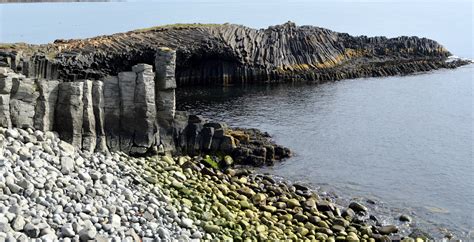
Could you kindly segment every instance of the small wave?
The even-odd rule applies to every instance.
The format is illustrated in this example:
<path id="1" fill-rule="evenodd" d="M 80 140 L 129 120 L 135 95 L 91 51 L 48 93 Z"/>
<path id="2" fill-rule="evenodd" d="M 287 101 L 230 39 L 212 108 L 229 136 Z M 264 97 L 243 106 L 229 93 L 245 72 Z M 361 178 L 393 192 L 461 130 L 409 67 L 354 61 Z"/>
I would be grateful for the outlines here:
<path id="1" fill-rule="evenodd" d="M 449 56 L 445 62 L 448 63 L 456 61 L 468 61 L 472 63 L 474 63 L 474 60 L 467 58 L 462 58 L 458 56 L 454 55 L 450 56 Z"/>

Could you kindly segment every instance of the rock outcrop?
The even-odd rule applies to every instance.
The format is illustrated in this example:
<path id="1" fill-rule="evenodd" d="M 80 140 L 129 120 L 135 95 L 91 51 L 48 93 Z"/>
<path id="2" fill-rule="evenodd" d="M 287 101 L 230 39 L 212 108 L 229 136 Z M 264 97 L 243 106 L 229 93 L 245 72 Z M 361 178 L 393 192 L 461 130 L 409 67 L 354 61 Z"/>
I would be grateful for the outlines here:
<path id="1" fill-rule="evenodd" d="M 8 68 L 1 68 L 0 87 L 0 127 L 30 128 L 43 131 L 56 131 L 61 139 L 83 151 L 94 152 L 120 151 L 133 155 L 147 155 L 159 153 L 185 153 L 194 155 L 209 154 L 219 156 L 232 155 L 236 163 L 257 165 L 270 164 L 277 160 L 290 156 L 289 150 L 272 143 L 269 138 L 261 134 L 253 135 L 253 140 L 264 141 L 259 145 L 241 142 L 241 137 L 224 124 L 208 122 L 201 117 L 176 111 L 175 87 L 176 89 L 175 68 L 176 52 L 168 48 L 158 48 L 154 65 L 140 64 L 132 66 L 131 71 L 119 72 L 117 76 L 107 76 L 99 80 L 78 80 L 71 82 L 60 80 L 50 80 L 42 78 L 33 78 L 18 74 Z M 284 151 L 281 156 L 265 156 L 266 152 L 255 152 L 262 149 L 267 150 L 279 149 Z M 242 156 L 246 152 L 254 155 L 249 158 Z"/>
<path id="2" fill-rule="evenodd" d="M 222 85 L 263 82 L 292 81 L 304 81 L 323 82 L 348 78 L 397 75 L 443 68 L 451 68 L 468 63 L 463 61 L 446 62 L 447 57 L 451 55 L 443 46 L 430 39 L 406 36 L 394 38 L 357 36 L 352 36 L 313 26 L 297 26 L 293 23 L 289 22 L 282 25 L 272 26 L 266 29 L 254 29 L 232 24 L 214 25 L 198 24 L 165 26 L 87 39 L 71 40 L 57 40 L 51 44 L 38 46 L 21 44 L 0 46 L 0 65 L 7 66 L 32 78 L 73 80 L 84 79 L 101 79 L 108 75 L 117 75 L 121 72 L 130 71 L 131 67 L 139 63 L 154 64 L 158 47 L 166 46 L 176 50 L 176 81 L 178 86 L 199 84 Z M 159 72 L 166 76 L 166 72 Z M 170 93 L 156 93 L 165 95 Z"/>
<path id="3" fill-rule="evenodd" d="M 160 27 L 80 40 L 58 40 L 51 44 L 42 45 L 13 44 L 0 46 L 0 127 L 32 128 L 45 131 L 56 131 L 62 139 L 82 150 L 92 152 L 122 151 L 128 154 L 139 155 L 168 152 L 194 154 L 208 153 L 220 157 L 230 154 L 237 163 L 256 165 L 270 164 L 274 161 L 291 155 L 289 150 L 274 144 L 266 134 L 255 130 L 233 130 L 220 123 L 211 123 L 198 116 L 176 111 L 175 89 L 180 86 L 200 84 L 219 85 L 265 82 L 292 81 L 312 81 L 316 83 L 347 78 L 395 75 L 444 68 L 453 68 L 469 62 L 461 60 L 448 60 L 449 52 L 435 41 L 416 37 L 401 37 L 395 38 L 355 36 L 311 26 L 297 26 L 292 22 L 258 30 L 232 24 L 216 25 L 177 25 Z"/>

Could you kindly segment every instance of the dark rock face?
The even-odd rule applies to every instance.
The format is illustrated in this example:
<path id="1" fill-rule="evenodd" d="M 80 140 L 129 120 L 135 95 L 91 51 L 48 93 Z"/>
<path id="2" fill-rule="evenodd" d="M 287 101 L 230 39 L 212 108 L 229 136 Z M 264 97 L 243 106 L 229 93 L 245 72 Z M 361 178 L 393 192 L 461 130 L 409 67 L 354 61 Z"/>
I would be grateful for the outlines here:
<path id="1" fill-rule="evenodd" d="M 0 126 L 32 128 L 45 131 L 57 131 L 61 139 L 84 151 L 94 152 L 120 151 L 134 155 L 144 155 L 156 153 L 177 153 L 194 155 L 217 154 L 226 157 L 228 166 L 234 163 L 259 166 L 288 157 L 290 153 L 288 149 L 279 146 L 270 141 L 268 134 L 253 130 L 230 129 L 224 123 L 212 123 L 197 115 L 189 115 L 185 112 L 175 110 L 174 88 L 176 87 L 173 72 L 167 68 L 155 69 L 169 74 L 154 75 L 153 66 L 145 64 L 139 64 L 132 67 L 132 71 L 121 72 L 116 76 L 109 76 L 101 80 L 80 80 L 72 82 L 28 78 L 7 68 L 0 68 L 1 100 L 0 104 L 1 118 Z M 170 62 L 165 65 L 174 66 L 174 58 L 168 55 Z M 155 95 L 155 89 L 159 92 L 169 92 L 169 95 Z M 158 63 L 154 66 L 162 66 Z"/>
<path id="2" fill-rule="evenodd" d="M 184 154 L 185 153 L 192 155 L 198 155 L 202 153 L 213 154 L 228 154 L 232 156 L 236 164 L 240 164 L 256 166 L 271 165 L 276 161 L 291 157 L 291 151 L 287 148 L 278 145 L 271 141 L 270 135 L 255 129 L 229 128 L 226 124 L 222 123 L 208 122 L 200 116 L 196 115 L 190 115 L 188 119 L 188 123 L 180 134 L 179 142 L 177 144 Z"/>
<path id="3" fill-rule="evenodd" d="M 186 153 L 192 155 L 208 154 L 231 155 L 233 159 L 227 159 L 226 163 L 232 163 L 259 166 L 283 159 L 291 155 L 289 150 L 273 143 L 269 135 L 253 129 L 230 129 L 225 124 L 209 122 L 201 117 L 176 111 L 175 88 L 184 85 L 228 85 L 248 83 L 290 81 L 311 81 L 317 83 L 348 78 L 396 75 L 443 68 L 453 68 L 469 62 L 460 60 L 447 62 L 449 52 L 435 41 L 416 37 L 401 37 L 389 39 L 384 37 L 352 36 L 312 26 L 297 26 L 293 23 L 288 23 L 258 30 L 238 25 L 200 25 L 161 27 L 81 40 L 59 40 L 47 45 L 35 45 L 19 44 L 0 47 L 0 126 L 28 128 L 57 131 L 62 139 L 85 151 L 93 152 L 122 151 L 129 154 L 138 155 L 160 152 Z"/>
<path id="4" fill-rule="evenodd" d="M 107 75 L 116 75 L 120 72 L 129 71 L 133 65 L 140 63 L 155 64 L 156 51 L 161 45 L 176 49 L 176 86 L 201 84 L 216 85 L 227 85 L 245 83 L 288 81 L 304 81 L 323 82 L 348 78 L 397 75 L 443 68 L 451 68 L 468 63 L 464 61 L 444 62 L 450 54 L 442 45 L 430 39 L 406 36 L 395 38 L 355 36 L 311 26 L 297 26 L 293 23 L 289 22 L 284 24 L 257 30 L 234 24 L 214 25 L 195 25 L 171 27 L 160 27 L 81 40 L 58 40 L 52 44 L 39 46 L 29 45 L 18 45 L 13 48 L 0 49 L 0 63 L 22 73 L 28 77 L 71 80 L 82 79 L 101 79 Z M 164 78 L 171 73 L 162 71 Z M 167 90 L 166 85 L 160 89 Z"/>

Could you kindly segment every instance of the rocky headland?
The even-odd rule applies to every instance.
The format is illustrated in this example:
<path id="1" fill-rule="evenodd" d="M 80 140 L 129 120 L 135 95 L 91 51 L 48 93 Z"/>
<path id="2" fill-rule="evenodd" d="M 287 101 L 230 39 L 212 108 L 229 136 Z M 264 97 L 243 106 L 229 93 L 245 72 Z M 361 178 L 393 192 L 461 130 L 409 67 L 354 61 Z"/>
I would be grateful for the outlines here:
<path id="1" fill-rule="evenodd" d="M 224 123 L 209 121 L 203 117 L 176 110 L 175 88 L 187 85 L 229 85 L 293 81 L 323 82 L 358 77 L 399 75 L 442 68 L 452 68 L 469 63 L 465 60 L 447 59 L 451 54 L 435 41 L 416 37 L 395 38 L 354 36 L 311 26 L 297 26 L 291 22 L 259 30 L 231 24 L 215 25 L 190 24 L 165 26 L 79 40 L 59 40 L 47 45 L 0 44 L 0 238 L 23 240 L 34 238 L 69 241 L 106 240 L 142 241 L 179 239 L 183 240 L 196 239 L 274 240 L 278 239 L 343 241 L 386 241 L 401 239 L 397 226 L 377 223 L 364 204 L 354 200 L 347 209 L 301 185 L 278 181 L 268 176 L 253 174 L 237 165 L 263 166 L 290 157 L 292 151 L 273 142 L 267 133 L 253 129 L 230 128 Z M 414 238 L 404 237 L 405 242 L 427 237 L 422 234 L 413 234 Z M 409 224 L 411 218 L 402 215 L 404 221 Z"/>
<path id="2" fill-rule="evenodd" d="M 176 50 L 176 80 L 178 86 L 199 84 L 226 85 L 249 83 L 292 81 L 311 81 L 317 83 L 348 78 L 397 75 L 431 70 L 441 68 L 453 68 L 469 62 L 461 60 L 446 62 L 451 53 L 436 41 L 424 38 L 403 36 L 395 38 L 358 36 L 335 32 L 327 29 L 311 26 L 297 26 L 291 22 L 258 30 L 239 25 L 229 24 L 178 24 L 151 28 L 86 39 L 68 40 L 57 40 L 53 43 L 44 45 L 14 44 L 3 44 L 0 48 L 0 63 L 29 77 L 69 80 L 88 79 L 101 79 L 108 75 L 116 75 L 120 72 L 131 70 L 132 66 L 141 63 L 154 65 L 156 49 L 165 46 Z"/>

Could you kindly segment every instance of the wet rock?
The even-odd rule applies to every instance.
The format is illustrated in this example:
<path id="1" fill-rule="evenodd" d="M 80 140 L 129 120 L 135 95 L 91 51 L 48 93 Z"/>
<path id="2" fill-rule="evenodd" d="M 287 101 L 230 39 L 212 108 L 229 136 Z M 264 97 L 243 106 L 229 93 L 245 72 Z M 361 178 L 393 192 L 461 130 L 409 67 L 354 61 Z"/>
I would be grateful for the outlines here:
<path id="1" fill-rule="evenodd" d="M 411 222 L 412 220 L 412 219 L 409 215 L 405 214 L 401 214 L 403 215 L 400 215 L 399 220 L 403 222 Z"/>
<path id="2" fill-rule="evenodd" d="M 367 207 L 366 207 L 360 203 L 358 202 L 351 202 L 349 206 L 349 208 L 350 208 L 356 212 L 366 212 L 368 211 Z"/>
<path id="3" fill-rule="evenodd" d="M 220 231 L 220 227 L 216 225 L 211 224 L 207 224 L 205 225 L 204 226 L 204 230 L 209 233 L 218 233 Z"/>
<path id="4" fill-rule="evenodd" d="M 379 226 L 378 231 L 383 235 L 388 235 L 393 233 L 397 233 L 398 231 L 398 227 L 394 225 L 388 225 L 380 227 Z"/>

